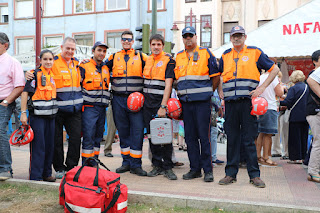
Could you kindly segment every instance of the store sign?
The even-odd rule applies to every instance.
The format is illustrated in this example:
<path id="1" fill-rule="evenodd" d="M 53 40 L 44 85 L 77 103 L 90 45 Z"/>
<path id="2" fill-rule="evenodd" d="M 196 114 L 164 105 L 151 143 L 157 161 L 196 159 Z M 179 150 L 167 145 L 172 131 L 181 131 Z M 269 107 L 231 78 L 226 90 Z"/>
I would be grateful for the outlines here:
<path id="1" fill-rule="evenodd" d="M 290 35 L 312 33 L 320 33 L 320 23 L 318 22 L 305 22 L 307 23 L 297 24 L 293 24 L 283 25 L 283 35 Z"/>

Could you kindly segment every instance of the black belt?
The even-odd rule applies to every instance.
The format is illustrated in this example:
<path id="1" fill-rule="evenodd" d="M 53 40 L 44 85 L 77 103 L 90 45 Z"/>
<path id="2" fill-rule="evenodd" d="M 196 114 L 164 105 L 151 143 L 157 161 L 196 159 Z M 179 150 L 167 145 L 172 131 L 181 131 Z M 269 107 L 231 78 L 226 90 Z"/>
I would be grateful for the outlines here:
<path id="1" fill-rule="evenodd" d="M 252 100 L 248 97 L 240 97 L 236 99 L 226 100 L 226 102 L 233 102 L 245 100 Z"/>

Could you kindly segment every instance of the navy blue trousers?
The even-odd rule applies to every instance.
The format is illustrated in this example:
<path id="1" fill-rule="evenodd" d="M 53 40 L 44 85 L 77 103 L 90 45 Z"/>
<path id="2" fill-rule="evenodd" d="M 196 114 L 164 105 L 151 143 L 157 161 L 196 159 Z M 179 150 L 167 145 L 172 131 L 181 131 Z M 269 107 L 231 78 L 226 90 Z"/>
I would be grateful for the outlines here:
<path id="1" fill-rule="evenodd" d="M 190 163 L 190 170 L 198 172 L 203 169 L 205 173 L 212 172 L 211 146 L 210 145 L 210 117 L 211 115 L 210 100 L 207 101 L 187 102 L 181 102 L 182 106 L 183 113 L 183 117 L 185 132 L 185 139 L 187 146 L 187 150 L 188 156 Z"/>
<path id="2" fill-rule="evenodd" d="M 224 126 L 227 136 L 227 162 L 225 170 L 227 176 L 236 177 L 238 172 L 240 159 L 241 144 L 244 149 L 244 156 L 246 160 L 247 164 L 247 168 L 250 179 L 257 177 L 260 177 L 260 172 L 257 160 L 257 156 L 256 147 L 254 141 L 257 134 L 257 121 L 256 116 L 250 115 L 251 109 L 251 99 L 243 99 L 235 101 L 226 101 L 225 106 L 226 111 L 225 114 L 225 121 Z"/>
<path id="3" fill-rule="evenodd" d="M 94 157 L 98 158 L 100 150 L 100 144 L 103 138 L 104 129 L 106 114 L 106 106 L 96 106 L 90 105 L 92 106 L 84 106 L 84 110 L 82 114 L 82 131 L 83 135 L 82 150 L 82 165 L 88 157 Z"/>
<path id="4" fill-rule="evenodd" d="M 144 128 L 143 113 L 141 109 L 139 112 L 132 112 L 128 109 L 127 104 L 127 97 L 119 96 L 114 94 L 112 101 L 112 105 L 114 121 L 119 135 L 120 141 L 121 153 L 123 160 L 122 165 L 128 165 L 132 168 L 141 168 L 142 160 L 141 162 L 142 154 L 142 149 L 144 132 Z"/>
<path id="5" fill-rule="evenodd" d="M 34 134 L 34 138 L 30 145 L 30 167 L 29 172 L 30 176 L 30 180 L 41 180 L 44 178 L 52 176 L 52 163 L 54 152 L 54 144 L 55 122 L 55 118 L 47 118 L 36 116 L 30 115 L 30 125 L 33 130 Z"/>

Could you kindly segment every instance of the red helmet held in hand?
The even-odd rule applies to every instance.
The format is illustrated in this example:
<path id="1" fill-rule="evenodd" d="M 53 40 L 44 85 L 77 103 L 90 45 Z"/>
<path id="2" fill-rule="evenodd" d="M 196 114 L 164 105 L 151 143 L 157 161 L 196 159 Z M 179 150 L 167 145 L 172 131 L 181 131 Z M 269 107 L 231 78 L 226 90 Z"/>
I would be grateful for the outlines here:
<path id="1" fill-rule="evenodd" d="M 9 140 L 9 143 L 12 145 L 18 146 L 25 145 L 29 143 L 33 140 L 34 136 L 34 133 L 30 125 L 23 125 L 18 128 L 18 129 L 14 131 Z"/>
<path id="2" fill-rule="evenodd" d="M 142 94 L 139 92 L 135 92 L 130 94 L 127 100 L 127 106 L 129 110 L 133 112 L 137 112 L 140 111 L 143 106 L 144 102 L 144 98 L 143 94 Z"/>
<path id="3" fill-rule="evenodd" d="M 262 97 L 256 97 L 258 98 L 253 98 L 252 101 L 252 106 L 251 115 L 262 115 L 266 113 L 268 109 L 268 103 L 266 99 Z"/>
<path id="4" fill-rule="evenodd" d="M 179 100 L 175 98 L 170 98 L 167 103 L 167 112 L 168 116 L 172 118 L 178 120 L 182 113 L 182 106 Z"/>

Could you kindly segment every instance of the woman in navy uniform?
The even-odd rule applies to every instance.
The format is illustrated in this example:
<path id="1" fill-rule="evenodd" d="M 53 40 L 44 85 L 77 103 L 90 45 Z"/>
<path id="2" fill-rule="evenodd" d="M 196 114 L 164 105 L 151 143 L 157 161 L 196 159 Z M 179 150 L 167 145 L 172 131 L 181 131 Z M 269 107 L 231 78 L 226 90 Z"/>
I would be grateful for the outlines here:
<path id="1" fill-rule="evenodd" d="M 53 77 L 52 68 L 54 61 L 54 54 L 49 50 L 43 50 L 40 54 L 40 67 L 34 70 L 34 79 L 28 80 L 21 97 L 21 119 L 22 125 L 28 125 L 28 121 L 26 112 L 27 108 L 27 103 L 28 101 L 29 119 L 30 125 L 34 133 L 34 138 L 30 145 L 30 166 L 29 173 L 30 175 L 29 180 L 40 180 L 52 182 L 56 180 L 52 175 L 52 166 L 54 143 L 55 120 L 55 116 L 58 110 L 58 107 L 56 103 L 56 86 Z"/>

